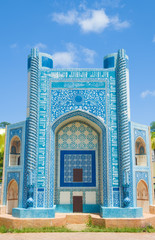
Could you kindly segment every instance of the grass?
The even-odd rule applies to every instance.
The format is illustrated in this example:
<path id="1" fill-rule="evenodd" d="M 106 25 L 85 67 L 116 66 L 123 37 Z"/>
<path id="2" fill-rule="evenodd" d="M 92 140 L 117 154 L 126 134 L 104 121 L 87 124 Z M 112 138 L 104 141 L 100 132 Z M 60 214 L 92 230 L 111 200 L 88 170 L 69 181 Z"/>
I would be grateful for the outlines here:
<path id="1" fill-rule="evenodd" d="M 130 228 L 126 227 L 120 228 L 105 228 L 104 226 L 94 225 L 93 225 L 91 216 L 89 216 L 89 221 L 88 219 L 87 228 L 82 232 L 128 232 L 133 233 L 148 232 L 148 233 L 155 232 L 155 227 L 154 229 L 151 225 L 142 227 L 140 228 Z"/>
<path id="2" fill-rule="evenodd" d="M 92 220 L 91 216 L 89 216 L 89 220 L 87 224 L 86 225 L 86 229 L 81 231 L 82 232 L 121 232 L 136 233 L 140 233 L 144 232 L 151 233 L 155 232 L 155 228 L 154 228 L 151 226 L 146 226 L 139 228 L 130 228 L 126 227 L 122 228 L 106 228 L 103 226 L 94 225 L 92 224 Z M 29 233 L 46 232 L 76 232 L 71 230 L 66 227 L 62 226 L 63 227 L 55 227 L 53 226 L 49 227 L 35 228 L 29 228 L 17 229 L 9 228 L 9 229 L 4 226 L 0 226 L 0 233 Z"/>
<path id="3" fill-rule="evenodd" d="M 45 232 L 72 232 L 72 231 L 65 227 L 64 226 L 60 227 L 52 227 L 54 226 L 50 227 L 34 228 L 27 228 L 17 229 L 9 228 L 9 229 L 4 226 L 0 226 L 0 233 L 30 233 Z"/>
<path id="4" fill-rule="evenodd" d="M 103 226 L 92 225 L 91 227 L 87 227 L 84 231 L 83 229 L 83 232 L 121 232 L 136 233 L 146 232 L 150 233 L 155 232 L 155 229 L 153 227 L 149 226 L 147 226 L 143 228 L 129 228 L 125 227 L 121 228 L 106 228 Z"/>

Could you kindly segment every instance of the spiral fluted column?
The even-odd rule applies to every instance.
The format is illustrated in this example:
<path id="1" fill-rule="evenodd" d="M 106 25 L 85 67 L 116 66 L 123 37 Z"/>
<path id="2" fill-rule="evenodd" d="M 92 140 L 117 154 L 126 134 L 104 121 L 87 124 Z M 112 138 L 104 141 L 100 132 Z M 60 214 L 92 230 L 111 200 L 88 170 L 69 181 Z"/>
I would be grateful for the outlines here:
<path id="1" fill-rule="evenodd" d="M 33 197 L 33 189 L 32 191 L 33 185 L 33 177 L 34 171 L 36 167 L 37 155 L 36 156 L 37 150 L 37 136 L 38 116 L 38 78 L 39 60 L 38 53 L 37 49 L 32 49 L 31 52 L 30 65 L 29 86 L 29 90 L 28 88 L 29 94 L 28 110 L 27 127 L 27 174 L 28 194 L 28 204 L 32 205 Z"/>
<path id="2" fill-rule="evenodd" d="M 130 150 L 129 133 L 128 104 L 128 93 L 127 72 L 127 62 L 128 60 L 124 50 L 122 49 L 118 51 L 117 66 L 117 96 L 118 116 L 118 130 L 119 148 L 120 156 L 119 154 L 120 174 L 121 178 L 121 182 L 123 186 L 123 192 L 125 188 L 126 189 L 129 183 L 130 165 Z M 122 203 L 125 207 L 125 203 L 126 195 L 128 194 L 122 193 Z"/>

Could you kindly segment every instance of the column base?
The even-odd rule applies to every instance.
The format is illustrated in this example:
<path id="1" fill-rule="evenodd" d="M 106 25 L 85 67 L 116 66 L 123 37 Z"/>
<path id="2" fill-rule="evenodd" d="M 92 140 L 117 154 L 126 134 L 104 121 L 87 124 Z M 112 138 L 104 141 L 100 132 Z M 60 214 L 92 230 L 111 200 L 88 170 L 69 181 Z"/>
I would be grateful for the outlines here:
<path id="1" fill-rule="evenodd" d="M 12 215 L 13 217 L 22 218 L 55 218 L 55 206 L 52 208 L 27 208 L 29 209 L 23 208 L 16 208 L 12 209 Z"/>
<path id="2" fill-rule="evenodd" d="M 100 216 L 103 218 L 138 218 L 143 217 L 143 209 L 139 207 L 124 208 L 106 207 L 100 206 Z"/>

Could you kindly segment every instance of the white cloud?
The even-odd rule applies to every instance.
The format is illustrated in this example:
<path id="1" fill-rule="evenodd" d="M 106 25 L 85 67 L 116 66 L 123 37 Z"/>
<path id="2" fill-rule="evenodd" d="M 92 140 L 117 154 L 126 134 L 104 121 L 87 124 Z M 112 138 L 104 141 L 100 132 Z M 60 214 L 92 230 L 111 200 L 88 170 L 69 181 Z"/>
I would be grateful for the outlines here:
<path id="1" fill-rule="evenodd" d="M 111 21 L 112 24 L 116 30 L 119 30 L 124 28 L 128 28 L 130 25 L 128 21 L 123 21 L 121 22 L 118 16 L 116 16 L 112 18 Z"/>
<path id="2" fill-rule="evenodd" d="M 47 47 L 48 46 L 44 44 L 40 42 L 38 43 L 34 46 L 34 48 L 38 48 L 39 50 L 42 49 L 46 49 Z"/>
<path id="3" fill-rule="evenodd" d="M 147 90 L 141 93 L 141 97 L 144 98 L 148 96 L 155 96 L 155 90 L 153 91 Z"/>
<path id="4" fill-rule="evenodd" d="M 71 43 L 68 43 L 66 47 L 67 47 L 67 51 L 61 52 L 57 52 L 52 55 L 53 61 L 55 67 L 77 67 L 78 65 L 77 58 L 77 54 L 75 46 Z"/>
<path id="5" fill-rule="evenodd" d="M 86 32 L 101 32 L 109 25 L 110 21 L 108 17 L 105 13 L 103 9 L 101 10 L 94 10 L 86 11 L 84 15 L 78 19 L 78 23 L 83 31 Z"/>
<path id="6" fill-rule="evenodd" d="M 11 48 L 13 49 L 18 47 L 17 43 L 13 43 L 15 44 L 11 44 L 10 47 Z"/>
<path id="7" fill-rule="evenodd" d="M 85 62 L 86 62 L 90 64 L 93 64 L 94 62 L 94 58 L 96 54 L 97 53 L 93 50 L 86 48 L 82 48 L 83 54 L 84 52 Z"/>
<path id="8" fill-rule="evenodd" d="M 67 43 L 69 44 L 66 44 L 66 51 L 59 52 L 55 52 L 52 56 L 54 65 L 54 67 L 78 67 L 80 62 L 84 61 L 89 64 L 93 64 L 96 53 L 94 50 L 87 48 L 86 48 L 82 46 L 75 46 L 75 45 L 71 43 Z"/>
<path id="9" fill-rule="evenodd" d="M 154 44 L 155 42 L 155 34 L 152 41 Z"/>
<path id="10" fill-rule="evenodd" d="M 87 9 L 83 7 L 83 11 L 79 12 L 75 11 L 77 10 L 69 11 L 66 13 L 54 13 L 52 16 L 52 20 L 60 24 L 75 24 L 75 23 L 79 25 L 82 31 L 86 33 L 90 32 L 94 32 L 99 33 L 103 31 L 104 31 L 105 28 L 112 26 L 117 30 L 128 28 L 130 25 L 128 21 L 121 21 L 118 16 L 113 16 L 111 17 L 106 14 L 104 10 L 104 9 L 95 10 L 93 9 Z"/>
<path id="11" fill-rule="evenodd" d="M 54 62 L 54 66 L 57 67 L 73 67 L 71 66 L 77 65 L 77 64 L 74 59 L 74 54 L 73 54 L 70 52 L 56 52 L 56 53 L 52 55 L 53 60 Z"/>
<path id="12" fill-rule="evenodd" d="M 68 11 L 66 14 L 62 13 L 53 13 L 52 18 L 52 20 L 60 24 L 74 24 L 76 22 L 77 16 L 77 11 L 73 10 L 74 11 Z"/>

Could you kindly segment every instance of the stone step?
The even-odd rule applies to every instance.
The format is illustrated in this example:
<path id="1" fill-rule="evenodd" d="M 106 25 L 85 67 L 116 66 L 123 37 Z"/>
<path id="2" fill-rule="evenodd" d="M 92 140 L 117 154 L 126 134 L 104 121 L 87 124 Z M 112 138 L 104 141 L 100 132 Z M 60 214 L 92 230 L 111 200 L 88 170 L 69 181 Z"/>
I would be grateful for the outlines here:
<path id="1" fill-rule="evenodd" d="M 66 226 L 69 230 L 76 231 L 81 231 L 86 229 L 87 228 L 86 224 L 66 224 Z"/>

